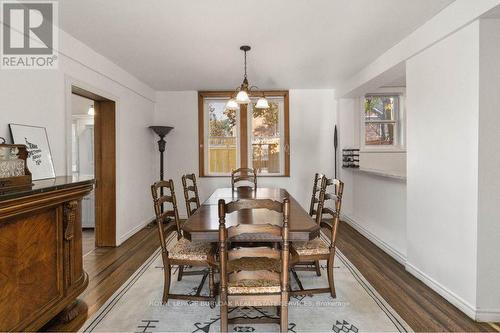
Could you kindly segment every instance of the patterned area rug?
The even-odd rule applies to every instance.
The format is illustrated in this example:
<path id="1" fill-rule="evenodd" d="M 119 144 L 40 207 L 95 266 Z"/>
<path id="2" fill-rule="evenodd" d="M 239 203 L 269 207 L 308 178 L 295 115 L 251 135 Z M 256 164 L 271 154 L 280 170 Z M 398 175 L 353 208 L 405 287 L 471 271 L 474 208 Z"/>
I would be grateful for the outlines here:
<path id="1" fill-rule="evenodd" d="M 211 309 L 207 303 L 171 300 L 165 305 L 161 304 L 163 285 L 163 273 L 160 253 L 158 249 L 107 302 L 95 315 L 88 319 L 82 328 L 83 332 L 219 332 L 219 307 Z M 289 306 L 289 332 L 333 332 L 337 333 L 378 332 L 408 332 L 412 330 L 374 289 L 340 251 L 337 251 L 334 275 L 335 279 L 337 298 L 333 300 L 328 294 L 292 297 Z M 176 281 L 177 269 L 173 270 L 172 291 L 176 293 L 188 293 L 195 294 L 202 276 L 184 276 L 181 282 Z M 275 308 L 246 307 L 231 309 L 230 317 L 258 318 L 263 317 L 275 317 Z M 326 261 L 321 266 L 322 276 L 317 277 L 315 272 L 297 272 L 304 288 L 327 287 Z M 279 332 L 279 326 L 268 324 L 229 325 L 229 330 L 235 332 Z M 204 283 L 202 294 L 208 294 L 208 283 Z M 293 289 L 299 288 L 292 277 L 291 284 Z"/>

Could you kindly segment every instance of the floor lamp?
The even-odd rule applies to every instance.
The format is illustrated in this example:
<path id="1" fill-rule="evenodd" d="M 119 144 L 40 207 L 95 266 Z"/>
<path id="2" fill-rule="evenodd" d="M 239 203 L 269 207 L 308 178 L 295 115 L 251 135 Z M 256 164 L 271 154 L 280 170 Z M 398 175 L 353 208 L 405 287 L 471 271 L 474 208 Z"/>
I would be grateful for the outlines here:
<path id="1" fill-rule="evenodd" d="M 175 127 L 165 126 L 150 126 L 149 128 L 153 130 L 160 138 L 158 142 L 158 146 L 160 154 L 160 180 L 163 181 L 164 179 L 164 154 L 166 146 L 166 141 L 164 140 L 165 136 Z M 163 196 L 163 188 L 160 188 L 160 195 Z M 162 206 L 162 213 L 163 211 L 163 204 Z"/>

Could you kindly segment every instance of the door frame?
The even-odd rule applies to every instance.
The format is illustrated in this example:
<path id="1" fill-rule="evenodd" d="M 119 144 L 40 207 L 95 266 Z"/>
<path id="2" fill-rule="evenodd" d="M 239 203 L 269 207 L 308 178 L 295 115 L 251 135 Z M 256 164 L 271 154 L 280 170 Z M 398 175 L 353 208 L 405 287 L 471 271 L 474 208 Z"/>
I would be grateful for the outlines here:
<path id="1" fill-rule="evenodd" d="M 96 247 L 114 247 L 117 245 L 116 232 L 116 199 L 117 187 L 116 178 L 117 170 L 116 166 L 117 154 L 117 142 L 116 138 L 117 128 L 117 105 L 118 99 L 108 94 L 104 94 L 100 91 L 68 77 L 66 81 L 67 139 L 66 145 L 67 155 L 67 174 L 72 175 L 71 162 L 72 157 L 71 150 L 71 144 L 72 140 L 71 135 L 71 95 L 73 94 L 90 99 L 94 101 L 94 108 L 96 113 L 94 119 L 94 151 L 95 191 L 95 241 Z"/>

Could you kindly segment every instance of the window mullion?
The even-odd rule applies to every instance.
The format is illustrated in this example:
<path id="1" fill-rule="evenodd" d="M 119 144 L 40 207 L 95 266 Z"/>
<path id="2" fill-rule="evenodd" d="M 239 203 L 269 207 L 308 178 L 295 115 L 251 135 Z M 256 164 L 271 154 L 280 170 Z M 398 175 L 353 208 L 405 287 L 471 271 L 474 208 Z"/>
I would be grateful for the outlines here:
<path id="1" fill-rule="evenodd" d="M 247 105 L 243 104 L 240 107 L 240 167 L 244 168 L 248 167 L 248 112 Z"/>

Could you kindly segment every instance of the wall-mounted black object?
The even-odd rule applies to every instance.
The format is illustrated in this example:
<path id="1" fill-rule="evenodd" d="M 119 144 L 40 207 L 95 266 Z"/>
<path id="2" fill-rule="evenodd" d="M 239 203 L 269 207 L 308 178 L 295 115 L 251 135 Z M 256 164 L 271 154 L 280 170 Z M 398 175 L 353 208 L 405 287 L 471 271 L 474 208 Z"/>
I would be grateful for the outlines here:
<path id="1" fill-rule="evenodd" d="M 338 139 L 337 127 L 335 124 L 334 131 L 334 178 L 337 179 L 337 157 Z"/>
<path id="2" fill-rule="evenodd" d="M 342 150 L 343 158 L 343 162 L 342 167 L 345 168 L 359 168 L 359 149 L 344 149 Z"/>

